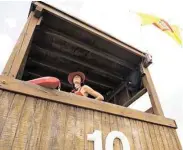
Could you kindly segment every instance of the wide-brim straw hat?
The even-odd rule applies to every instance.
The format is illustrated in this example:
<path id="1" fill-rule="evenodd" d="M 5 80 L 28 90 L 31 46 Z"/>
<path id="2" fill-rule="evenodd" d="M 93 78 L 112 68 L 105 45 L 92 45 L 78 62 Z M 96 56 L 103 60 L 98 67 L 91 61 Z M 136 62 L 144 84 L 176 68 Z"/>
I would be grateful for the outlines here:
<path id="1" fill-rule="evenodd" d="M 68 82 L 71 84 L 73 84 L 73 78 L 77 75 L 81 77 L 81 82 L 84 82 L 85 80 L 85 74 L 81 72 L 77 71 L 79 72 L 73 72 L 68 75 Z"/>

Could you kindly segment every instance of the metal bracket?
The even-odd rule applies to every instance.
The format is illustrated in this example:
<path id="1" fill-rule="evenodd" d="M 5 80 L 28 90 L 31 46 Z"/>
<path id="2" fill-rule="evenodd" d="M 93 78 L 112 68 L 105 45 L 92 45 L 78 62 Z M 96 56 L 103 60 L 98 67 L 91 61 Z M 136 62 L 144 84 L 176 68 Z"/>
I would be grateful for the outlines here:
<path id="1" fill-rule="evenodd" d="M 147 53 L 145 54 L 145 58 L 143 62 L 144 67 L 147 68 L 151 63 L 152 65 L 152 55 L 151 55 Z"/>
<path id="2" fill-rule="evenodd" d="M 39 6 L 37 6 L 35 10 L 34 16 L 37 18 L 40 18 L 42 16 L 43 8 Z"/>

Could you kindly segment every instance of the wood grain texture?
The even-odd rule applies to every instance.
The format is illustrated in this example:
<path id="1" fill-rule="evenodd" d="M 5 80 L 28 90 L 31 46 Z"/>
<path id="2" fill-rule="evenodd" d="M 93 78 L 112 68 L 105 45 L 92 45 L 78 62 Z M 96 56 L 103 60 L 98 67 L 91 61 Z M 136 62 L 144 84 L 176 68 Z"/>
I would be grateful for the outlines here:
<path id="1" fill-rule="evenodd" d="M 94 111 L 94 118 L 93 122 L 94 126 L 94 130 L 102 130 L 102 113 L 97 111 Z"/>
<path id="2" fill-rule="evenodd" d="M 94 125 L 93 120 L 94 114 L 92 110 L 85 110 L 85 150 L 93 150 L 93 142 L 87 140 L 87 136 L 88 134 L 92 134 L 94 131 L 94 126 L 93 128 Z"/>
<path id="3" fill-rule="evenodd" d="M 1 135 L 4 125 L 7 119 L 8 114 L 12 104 L 13 100 L 13 99 L 15 95 L 14 93 L 10 93 L 5 91 L 1 93 L 0 102 L 0 121 L 1 119 L 0 124 L 0 135 Z"/>
<path id="4" fill-rule="evenodd" d="M 111 131 L 110 128 L 110 115 L 105 113 L 102 113 L 102 134 L 103 144 L 102 142 L 103 146 L 103 149 L 105 149 L 105 142 L 103 141 L 105 141 L 107 136 L 110 132 Z"/>
<path id="5" fill-rule="evenodd" d="M 105 140 L 108 134 L 112 131 L 120 131 L 125 134 L 130 144 L 131 150 L 182 150 L 176 131 L 174 128 L 167 127 L 128 118 L 114 115 L 89 109 L 63 104 L 36 98 L 13 93 L 5 91 L 2 91 L 2 95 L 0 97 L 0 110 L 1 114 L 0 116 L 2 123 L 1 123 L 0 149 L 6 150 L 13 149 L 22 149 L 31 150 L 38 149 L 51 150 L 49 149 L 58 150 L 76 150 L 74 149 L 83 150 L 93 150 L 93 142 L 87 140 L 87 134 L 92 134 L 96 130 L 100 130 L 102 134 L 103 149 L 105 146 Z M 121 143 L 116 139 L 114 143 L 114 149 L 116 150 L 120 149 Z"/>
<path id="6" fill-rule="evenodd" d="M 131 150 L 134 150 L 135 149 L 134 140 L 133 142 L 132 128 L 130 122 L 128 118 L 125 118 L 117 117 L 118 126 L 119 130 L 120 131 L 125 134 L 126 137 L 128 138 Z"/>
<path id="7" fill-rule="evenodd" d="M 33 121 L 32 126 L 31 134 L 28 140 L 27 147 L 28 150 L 37 149 L 39 149 L 39 145 L 40 141 L 42 128 L 43 124 L 43 118 L 44 118 L 47 111 L 47 101 L 45 101 L 37 99 L 35 112 Z"/>
<path id="8" fill-rule="evenodd" d="M 4 91 L 3 93 L 2 91 L 2 94 L 0 98 L 0 116 L 5 117 L 7 117 L 8 113 L 10 108 L 15 94 L 13 93 L 8 92 Z"/>
<path id="9" fill-rule="evenodd" d="M 146 122 L 143 122 L 142 125 L 144 133 L 144 136 L 146 140 L 147 148 L 149 150 L 153 150 L 153 146 L 151 137 L 148 126 Z"/>
<path id="10" fill-rule="evenodd" d="M 165 136 L 167 140 L 168 146 L 170 149 L 175 149 L 174 144 L 173 146 L 173 142 L 171 138 L 171 134 L 169 133 L 167 128 L 163 127 L 162 127 L 164 131 L 164 136 Z"/>
<path id="11" fill-rule="evenodd" d="M 32 131 L 32 127 L 33 119 L 32 119 L 34 116 L 36 104 L 36 102 L 33 97 L 26 97 L 26 98 L 23 110 L 22 111 L 19 123 L 18 124 L 16 133 L 13 141 L 12 148 L 21 149 L 26 149 L 27 143 L 29 138 Z"/>
<path id="12" fill-rule="evenodd" d="M 3 91 L 4 90 L 0 90 L 0 97 L 2 95 Z"/>
<path id="13" fill-rule="evenodd" d="M 67 107 L 67 120 L 65 125 L 66 127 L 65 134 L 65 138 L 64 149 L 67 150 L 72 150 L 74 149 L 73 144 L 74 146 L 74 142 L 76 131 L 75 129 L 76 125 L 76 108 L 74 107 Z"/>
<path id="14" fill-rule="evenodd" d="M 177 127 L 175 121 L 171 119 L 165 118 L 164 116 L 160 116 L 152 114 L 144 113 L 140 111 L 120 106 L 115 105 L 100 101 L 84 97 L 79 96 L 71 93 L 68 93 L 61 91 L 47 89 L 42 87 L 30 84 L 27 83 L 22 81 L 10 78 L 6 76 L 0 76 L 0 89 L 2 89 L 31 96 L 33 95 L 35 97 L 45 99 L 47 100 L 72 105 L 90 109 L 97 110 L 97 111 L 109 113 L 114 115 L 118 115 L 131 118 L 153 123 L 167 126 L 175 128 Z M 2 83 L 3 80 L 6 83 Z"/>
<path id="15" fill-rule="evenodd" d="M 94 112 L 91 110 L 85 110 L 85 114 L 84 112 L 85 116 L 85 150 L 93 150 L 93 142 L 89 141 L 87 141 L 87 134 L 92 134 L 94 131 L 94 120 L 93 122 L 94 118 Z"/>
<path id="16" fill-rule="evenodd" d="M 148 125 L 150 136 L 152 141 L 153 147 L 154 150 L 159 150 L 160 149 L 158 143 L 156 135 L 154 129 L 153 124 L 149 124 L 148 122 L 147 126 Z"/>
<path id="17" fill-rule="evenodd" d="M 84 135 L 84 124 L 85 126 L 84 122 L 85 118 L 84 117 L 84 113 L 85 113 L 83 109 L 79 108 L 77 108 L 76 111 L 76 118 L 77 118 L 76 122 L 75 131 L 74 144 L 73 146 L 75 150 L 79 150 L 84 149 L 84 143 L 85 145 L 84 140 L 85 136 Z"/>
<path id="18" fill-rule="evenodd" d="M 102 113 L 97 111 L 94 111 L 93 124 L 94 131 L 97 130 L 102 131 Z M 104 142 L 104 141 L 103 140 L 103 142 Z M 94 144 L 94 143 L 93 142 L 93 144 Z"/>
<path id="19" fill-rule="evenodd" d="M 175 141 L 176 139 L 177 147 L 178 149 L 182 150 L 182 147 L 179 139 L 177 134 L 176 130 L 172 130 Z"/>
<path id="20" fill-rule="evenodd" d="M 166 137 L 166 135 L 165 134 L 162 126 L 157 126 L 155 125 L 159 130 L 161 138 L 163 142 L 164 148 L 165 150 L 168 149 L 169 149 L 168 143 Z"/>
<path id="21" fill-rule="evenodd" d="M 4 126 L 1 134 L 0 143 L 0 148 L 4 150 L 9 149 L 11 149 L 13 141 L 14 141 L 15 133 L 16 135 L 18 125 L 20 120 L 20 116 L 22 115 L 22 111 L 24 106 L 25 99 L 26 97 L 22 95 L 16 94 L 14 98 L 13 103 L 8 114 L 7 119 Z"/>
<path id="22" fill-rule="evenodd" d="M 49 149 L 59 150 L 57 149 L 62 149 L 65 141 L 65 133 L 64 135 L 65 131 L 65 127 L 66 128 L 65 124 L 67 120 L 66 115 L 66 107 L 63 106 L 65 105 L 56 104 L 56 106 L 53 111 L 52 123 L 51 136 L 51 148 Z"/>
<path id="23" fill-rule="evenodd" d="M 158 126 L 153 125 L 156 137 L 157 138 L 158 146 L 160 150 L 164 150 L 164 147 L 162 138 L 160 132 L 158 128 Z"/>
<path id="24" fill-rule="evenodd" d="M 139 150 L 140 149 L 141 150 L 142 148 L 141 147 L 140 138 L 138 130 L 138 127 L 135 120 L 130 120 L 131 128 L 132 126 L 132 131 L 133 141 L 135 146 L 135 150 Z"/>
<path id="25" fill-rule="evenodd" d="M 175 138 L 174 137 L 172 130 L 173 129 L 166 128 L 167 131 L 173 144 L 173 149 L 177 150 L 178 149 L 179 149 Z"/>
<path id="26" fill-rule="evenodd" d="M 110 115 L 110 119 L 109 117 L 110 123 L 110 128 L 111 132 L 114 131 L 119 131 L 118 127 L 117 118 L 116 116 Z M 118 138 L 117 137 L 114 141 L 113 146 L 114 144 L 114 150 L 119 150 L 121 148 L 121 144 Z"/>
<path id="27" fill-rule="evenodd" d="M 51 145 L 50 146 L 51 141 L 52 129 L 52 124 L 53 110 L 55 109 L 55 105 L 57 104 L 49 102 L 48 102 L 46 110 L 45 115 L 42 121 L 43 122 L 41 128 L 42 128 L 40 141 L 39 142 L 39 149 L 50 149 Z"/>
<path id="28" fill-rule="evenodd" d="M 143 128 L 142 123 L 143 122 L 137 121 L 136 122 L 139 135 L 140 142 L 141 144 L 141 149 L 144 150 L 148 149 L 146 139 Z"/>

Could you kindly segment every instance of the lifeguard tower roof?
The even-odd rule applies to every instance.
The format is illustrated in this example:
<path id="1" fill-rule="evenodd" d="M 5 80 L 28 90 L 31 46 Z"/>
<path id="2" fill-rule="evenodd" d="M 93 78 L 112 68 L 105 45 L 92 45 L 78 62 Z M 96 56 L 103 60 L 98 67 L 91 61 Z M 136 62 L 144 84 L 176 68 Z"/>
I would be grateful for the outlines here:
<path id="1" fill-rule="evenodd" d="M 46 76 L 54 76 L 60 79 L 62 83 L 62 90 L 67 91 L 71 91 L 71 85 L 68 84 L 67 77 L 70 72 L 76 71 L 80 71 L 84 72 L 87 78 L 85 83 L 101 93 L 106 97 L 111 97 L 111 98 L 119 92 L 124 90 L 127 78 L 133 71 L 139 68 L 139 66 L 145 58 L 145 54 L 137 49 L 123 42 L 100 30 L 76 18 L 45 3 L 41 2 L 33 2 L 31 6 L 30 12 L 35 10 L 36 6 L 42 7 L 44 4 L 44 10 L 40 12 L 37 9 L 36 14 L 38 18 L 40 14 L 43 18 L 39 26 L 35 29 L 26 64 L 23 75 L 21 78 L 23 80 L 28 80 L 39 77 Z"/>

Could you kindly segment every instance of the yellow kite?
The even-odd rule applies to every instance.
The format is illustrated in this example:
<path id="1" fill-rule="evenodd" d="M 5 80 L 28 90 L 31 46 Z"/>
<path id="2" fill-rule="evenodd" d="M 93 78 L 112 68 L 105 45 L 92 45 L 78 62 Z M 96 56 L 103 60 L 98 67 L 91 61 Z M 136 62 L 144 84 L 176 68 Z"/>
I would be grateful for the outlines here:
<path id="1" fill-rule="evenodd" d="M 136 14 L 140 16 L 142 21 L 141 25 L 148 25 L 152 24 L 164 32 L 172 38 L 179 44 L 182 45 L 182 42 L 180 33 L 180 29 L 179 27 L 175 25 L 171 25 L 166 21 L 158 17 L 151 15 L 142 13 L 138 13 Z"/>

